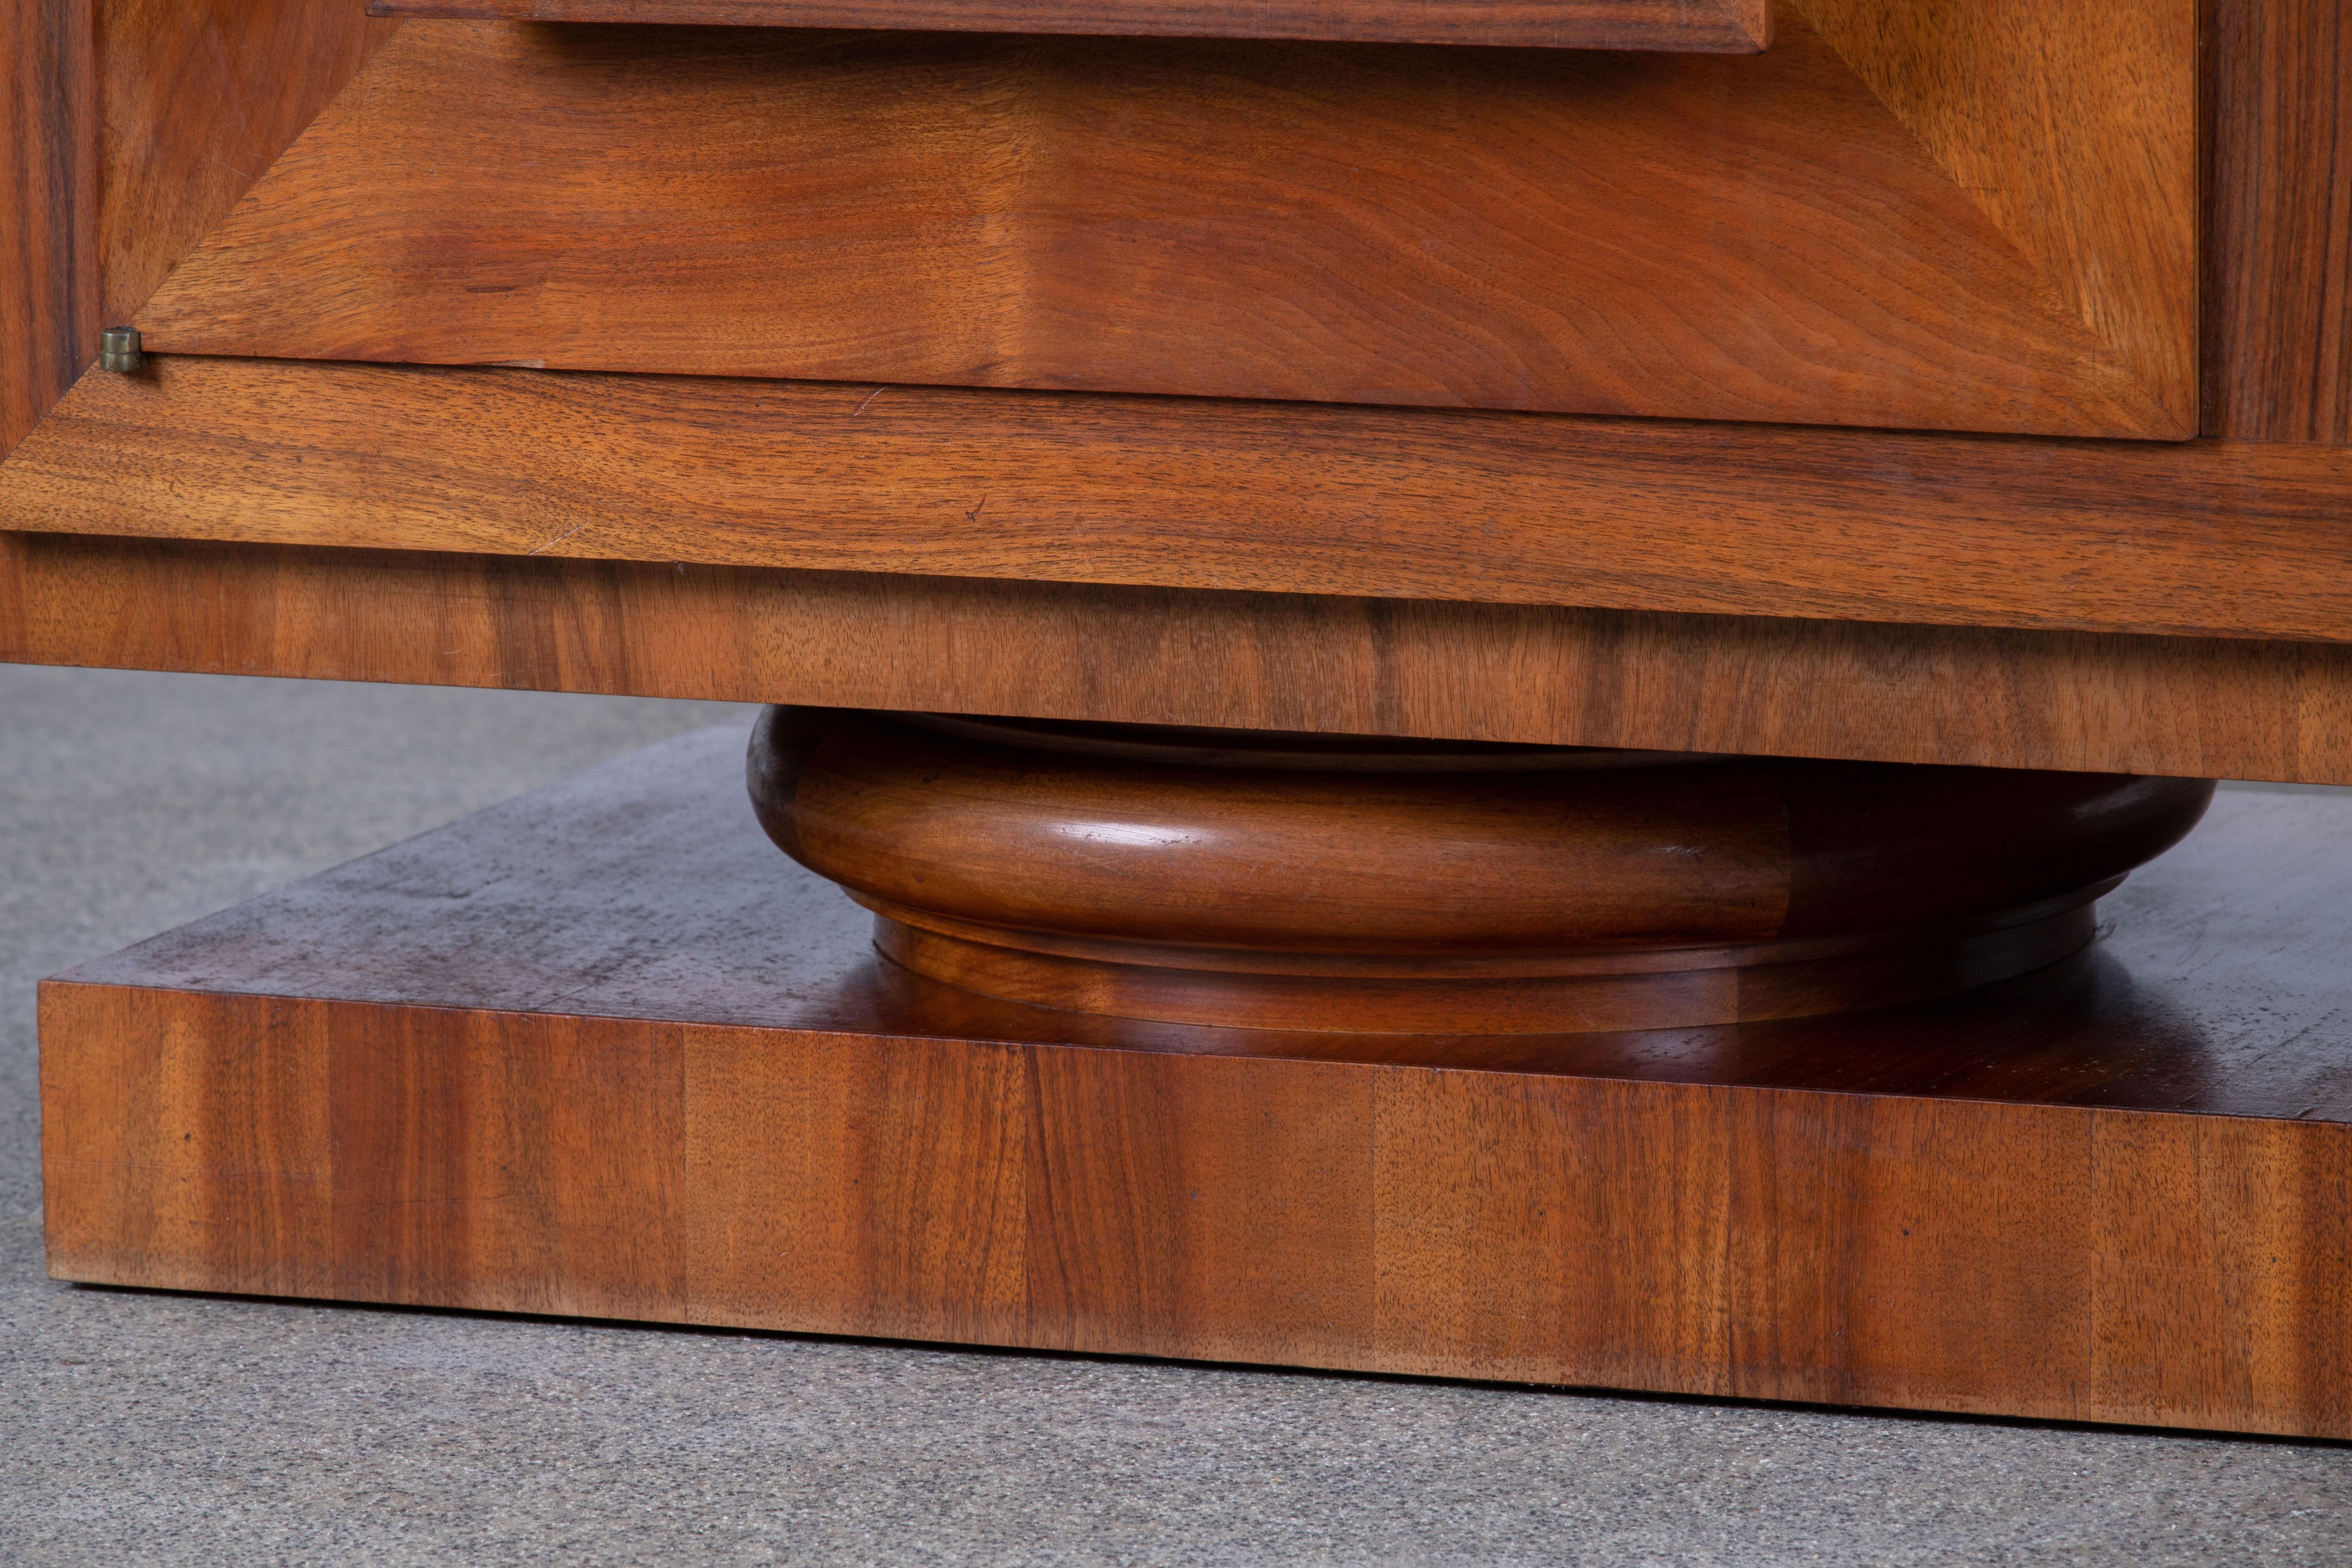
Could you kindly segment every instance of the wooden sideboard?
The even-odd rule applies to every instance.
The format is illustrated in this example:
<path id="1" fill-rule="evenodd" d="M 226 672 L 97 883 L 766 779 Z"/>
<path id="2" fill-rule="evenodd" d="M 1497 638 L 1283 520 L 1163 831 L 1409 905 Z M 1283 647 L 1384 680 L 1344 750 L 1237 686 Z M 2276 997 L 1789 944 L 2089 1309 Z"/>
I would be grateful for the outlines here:
<path id="1" fill-rule="evenodd" d="M 767 700 L 753 791 L 775 843 L 878 911 L 879 954 L 803 921 L 844 1002 L 794 1016 L 729 1070 L 746 1107 L 814 1095 L 836 1037 L 873 1041 L 873 1069 L 965 1084 L 1063 1062 L 1097 1089 L 992 1100 L 947 1144 L 922 1096 L 878 1091 L 857 1123 L 905 1201 L 877 1219 L 946 1252 L 876 1285 L 864 1312 L 707 1310 L 690 1288 L 629 1298 L 646 1316 L 936 1337 L 1746 1393 L 1722 1357 L 1640 1362 L 1641 1332 L 1546 1273 L 1624 1269 L 1670 1313 L 1721 1309 L 1790 1356 L 1780 1395 L 2352 1436 L 2330 1369 L 2347 1363 L 2347 1120 L 2217 1074 L 2196 1093 L 2103 1101 L 2086 1061 L 2175 1059 L 2085 951 L 2095 899 L 2188 828 L 2212 777 L 2352 784 L 2352 22 L 2342 0 L 0 0 L 8 135 L 0 190 L 0 658 Z M 1087 1247 L 1165 1258 L 1167 1186 L 1132 1171 L 1214 1167 L 1233 1138 L 1274 1158 L 1292 1103 L 1349 1149 L 1418 1102 L 1493 1205 L 1549 1202 L 1528 1149 L 1570 1149 L 1609 1181 L 1775 1183 L 1862 1139 L 1853 1192 L 1911 1192 L 1905 1172 L 2101 1161 L 2045 1258 L 1998 1181 L 1937 1183 L 1922 1214 L 2000 1278 L 2016 1342 L 2099 1332 L 2147 1346 L 2169 1396 L 2083 1402 L 1888 1329 L 1889 1372 L 1848 1377 L 1768 1252 L 1814 1258 L 1845 1322 L 1884 1293 L 1884 1204 L 1732 1204 L 1733 1275 L 1661 1273 L 1643 1203 L 1606 1204 L 1509 1265 L 1530 1312 L 1517 1361 L 1478 1352 L 1479 1280 L 1423 1281 L 1420 1328 L 1368 1351 L 1114 1291 L 1074 1331 L 971 1313 L 992 1253 L 941 1228 L 1022 1116 L 1025 1204 L 1087 1205 Z M 528 1290 L 450 1237 L 371 1229 L 391 1204 L 465 1186 L 481 1156 L 332 1066 L 396 1027 L 421 1061 L 471 1062 L 530 1008 L 498 986 L 375 985 L 356 947 L 204 989 L 129 959 L 54 988 L 43 1028 L 53 1268 L 68 1278 L 539 1310 L 606 1310 L 595 1256 L 542 1254 Z M 290 1072 L 288 1105 L 383 1158 L 332 1224 L 337 1268 L 152 1242 L 175 1095 L 232 1163 L 271 1157 L 227 1086 Z M 599 1191 L 609 1217 L 760 1202 L 854 1230 L 813 1122 L 745 1110 L 702 1166 L 685 1132 L 646 1135 L 683 1186 Z M 486 1068 L 438 1101 L 482 1126 L 572 1116 L 619 1036 L 588 1024 L 543 1081 Z M 2173 1283 L 2138 1306 L 2032 1283 L 2097 1255 Z M 323 1006 L 313 1057 L 251 1058 L 254 1005 Z M 2214 1358 L 2248 1289 L 2282 1349 L 2250 1383 Z M 580 1181 L 563 1133 L 508 1227 L 547 1226 Z M 1996 1091 L 1944 1074 L 1960 1017 L 2021 1071 Z M 1114 1093 L 1134 1054 L 1258 1064 L 1229 1072 Z M 2144 1224 L 2113 1184 L 2158 1195 L 2243 1190 L 2180 1226 Z M 1289 1212 L 1234 1164 L 1223 1248 Z M 1719 1100 L 1716 1151 L 1680 1176 L 1658 1141 Z M 612 932 L 555 920 L 540 935 L 588 966 Z M 664 1002 L 688 1026 L 731 1016 L 719 982 Z M 1407 1226 L 1436 1190 L 1404 1184 L 1364 1222 Z M 2252 916 L 2223 992 L 2263 991 Z M 2296 921 L 2334 931 L 2327 886 L 2298 882 Z M 2352 1051 L 2323 997 L 2293 1029 Z M 2065 1118 L 2101 1103 L 2141 1119 L 2096 1134 Z M 2216 1226 L 2284 1238 L 2257 1268 Z M 1381 1063 L 1360 1105 L 1322 1074 Z M 2296 854 L 2277 827 L 2243 839 L 2254 860 Z M 387 1273 L 419 1247 L 471 1263 Z M 2191 982 L 2142 955 L 2148 995 Z"/>

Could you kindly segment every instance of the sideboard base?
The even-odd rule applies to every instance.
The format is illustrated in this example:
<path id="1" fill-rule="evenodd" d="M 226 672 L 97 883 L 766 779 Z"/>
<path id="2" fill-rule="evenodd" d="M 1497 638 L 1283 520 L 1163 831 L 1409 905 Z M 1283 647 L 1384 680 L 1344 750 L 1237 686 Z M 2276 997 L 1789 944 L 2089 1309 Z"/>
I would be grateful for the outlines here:
<path id="1" fill-rule="evenodd" d="M 45 1185 L 50 1273 L 71 1281 L 2024 1416 L 2352 1438 L 2352 802 L 2322 795 L 2224 794 L 2203 828 L 2101 905 L 2102 942 L 2073 961 L 1955 1000 L 1841 1016 L 1665 1031 L 1471 1037 L 1278 1033 L 1142 1023 L 998 1002 L 922 979 L 876 956 L 866 913 L 766 844 L 741 794 L 738 730 L 689 735 L 57 976 L 41 992 Z"/>

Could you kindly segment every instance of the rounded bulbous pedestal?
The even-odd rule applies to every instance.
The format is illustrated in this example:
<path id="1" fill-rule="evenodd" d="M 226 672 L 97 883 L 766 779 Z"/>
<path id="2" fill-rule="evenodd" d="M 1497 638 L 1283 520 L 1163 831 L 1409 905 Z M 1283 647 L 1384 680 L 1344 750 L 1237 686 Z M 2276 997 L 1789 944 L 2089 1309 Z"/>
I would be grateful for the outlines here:
<path id="1" fill-rule="evenodd" d="M 1356 1032 L 1512 1033 L 1694 1026 L 1877 1006 L 1955 992 L 2052 963 L 2091 941 L 2094 900 L 2192 828 L 2211 797 L 2210 781 L 1390 740 L 773 708 L 760 721 L 748 759 L 751 793 L 763 826 L 784 850 L 874 910 L 880 952 L 911 970 L 982 993 L 1057 1007 L 1196 1025 Z"/>

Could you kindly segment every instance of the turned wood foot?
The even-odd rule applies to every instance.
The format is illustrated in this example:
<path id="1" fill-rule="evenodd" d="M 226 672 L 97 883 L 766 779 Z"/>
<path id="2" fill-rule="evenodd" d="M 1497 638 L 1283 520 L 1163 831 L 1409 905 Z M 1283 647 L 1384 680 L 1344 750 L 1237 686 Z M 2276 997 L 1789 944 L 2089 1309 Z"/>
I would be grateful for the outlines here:
<path id="1" fill-rule="evenodd" d="M 1517 1033 L 1707 1026 L 1878 1006 L 1955 992 L 2054 963 L 2092 939 L 2094 900 L 2192 828 L 2211 797 L 2210 781 L 1712 756 L 772 708 L 755 731 L 749 759 L 750 794 L 771 838 L 875 912 L 877 947 L 908 969 L 981 993 L 1082 1011 L 1212 1026 L 1412 1033 Z"/>

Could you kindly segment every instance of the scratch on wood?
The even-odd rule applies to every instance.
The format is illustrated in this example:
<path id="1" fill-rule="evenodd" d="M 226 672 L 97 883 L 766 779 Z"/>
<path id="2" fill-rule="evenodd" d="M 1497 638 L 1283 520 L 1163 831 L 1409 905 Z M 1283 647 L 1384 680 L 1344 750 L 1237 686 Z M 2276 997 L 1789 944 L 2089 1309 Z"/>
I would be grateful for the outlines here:
<path id="1" fill-rule="evenodd" d="M 528 552 L 530 555 L 539 555 L 555 547 L 587 527 L 590 523 L 583 521 Z"/>

